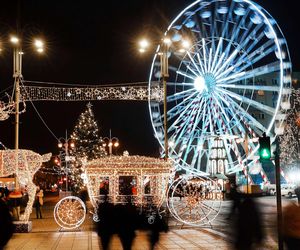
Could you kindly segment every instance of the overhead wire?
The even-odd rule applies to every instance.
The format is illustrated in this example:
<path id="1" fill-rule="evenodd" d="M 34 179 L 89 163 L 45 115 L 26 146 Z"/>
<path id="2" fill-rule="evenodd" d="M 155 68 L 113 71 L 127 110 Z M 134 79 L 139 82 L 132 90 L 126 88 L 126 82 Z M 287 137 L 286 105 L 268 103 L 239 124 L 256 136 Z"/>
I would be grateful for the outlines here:
<path id="1" fill-rule="evenodd" d="M 30 96 L 29 99 L 29 100 L 32 106 L 40 119 L 44 125 L 56 140 L 58 141 L 59 139 L 50 128 L 45 121 L 37 109 L 36 106 L 35 106 L 30 98 Z M 21 83 L 24 87 L 23 81 L 24 80 L 21 80 Z M 26 90 L 26 88 L 24 88 L 25 91 L 28 96 L 29 96 L 28 94 Z"/>

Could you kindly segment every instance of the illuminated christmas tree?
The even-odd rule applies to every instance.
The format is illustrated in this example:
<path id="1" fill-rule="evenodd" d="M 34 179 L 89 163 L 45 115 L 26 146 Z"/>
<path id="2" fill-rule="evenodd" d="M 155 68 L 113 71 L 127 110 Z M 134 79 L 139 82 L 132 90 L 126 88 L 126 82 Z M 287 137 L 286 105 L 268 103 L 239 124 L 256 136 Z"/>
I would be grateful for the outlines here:
<path id="1" fill-rule="evenodd" d="M 282 169 L 287 170 L 296 167 L 300 167 L 300 160 L 299 162 L 300 156 L 300 89 L 293 89 L 291 97 L 292 108 L 288 111 L 284 133 L 280 138 L 280 155 L 281 165 Z"/>
<path id="2" fill-rule="evenodd" d="M 81 113 L 71 136 L 75 143 L 75 147 L 72 154 L 76 157 L 76 161 L 71 171 L 71 176 L 73 184 L 73 190 L 76 192 L 80 191 L 84 185 L 81 176 L 83 172 L 82 164 L 81 162 L 84 157 L 87 160 L 91 160 L 106 156 L 106 152 L 102 145 L 102 140 L 99 134 L 99 130 L 97 122 L 95 119 L 94 114 L 92 110 L 92 104 L 88 103 L 84 112 Z"/>

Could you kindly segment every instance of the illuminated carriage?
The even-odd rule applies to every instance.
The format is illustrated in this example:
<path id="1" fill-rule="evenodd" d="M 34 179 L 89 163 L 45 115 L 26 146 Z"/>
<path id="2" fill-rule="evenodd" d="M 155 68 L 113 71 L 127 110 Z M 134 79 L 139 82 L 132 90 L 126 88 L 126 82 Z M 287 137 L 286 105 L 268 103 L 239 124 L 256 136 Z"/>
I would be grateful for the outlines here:
<path id="1" fill-rule="evenodd" d="M 122 203 L 129 200 L 136 205 L 141 206 L 154 205 L 159 208 L 162 205 L 166 198 L 166 193 L 169 179 L 171 175 L 172 169 L 171 163 L 163 160 L 149 157 L 139 156 L 111 156 L 87 162 L 84 165 L 86 174 L 88 191 L 92 205 L 96 212 L 99 202 L 103 201 L 105 196 L 107 195 L 111 203 Z"/>

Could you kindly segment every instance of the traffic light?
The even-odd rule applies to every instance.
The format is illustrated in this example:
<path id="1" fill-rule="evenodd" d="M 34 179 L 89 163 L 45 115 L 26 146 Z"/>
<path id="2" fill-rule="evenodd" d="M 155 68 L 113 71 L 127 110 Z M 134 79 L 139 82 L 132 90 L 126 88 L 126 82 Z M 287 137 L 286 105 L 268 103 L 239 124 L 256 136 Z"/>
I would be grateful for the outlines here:
<path id="1" fill-rule="evenodd" d="M 260 160 L 269 160 L 271 158 L 270 141 L 270 137 L 266 136 L 266 135 L 264 132 L 262 137 L 259 137 L 259 144 L 260 144 L 259 148 L 259 152 Z"/>

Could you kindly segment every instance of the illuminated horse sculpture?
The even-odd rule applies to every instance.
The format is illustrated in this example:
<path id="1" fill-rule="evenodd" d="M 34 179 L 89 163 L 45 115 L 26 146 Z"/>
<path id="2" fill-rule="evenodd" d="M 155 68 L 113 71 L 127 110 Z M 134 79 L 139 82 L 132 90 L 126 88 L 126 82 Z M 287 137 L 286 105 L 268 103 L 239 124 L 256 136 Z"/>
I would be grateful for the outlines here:
<path id="1" fill-rule="evenodd" d="M 0 150 L 0 177 L 8 176 L 14 174 L 15 174 L 17 179 L 19 183 L 26 183 L 28 190 L 28 197 L 29 199 L 25 211 L 23 215 L 21 215 L 20 220 L 24 221 L 28 221 L 31 213 L 36 191 L 36 187 L 32 180 L 34 175 L 39 169 L 43 162 L 50 160 L 52 154 L 50 153 L 43 155 L 42 156 L 30 150 L 26 150 L 20 149 L 22 150 Z"/>

